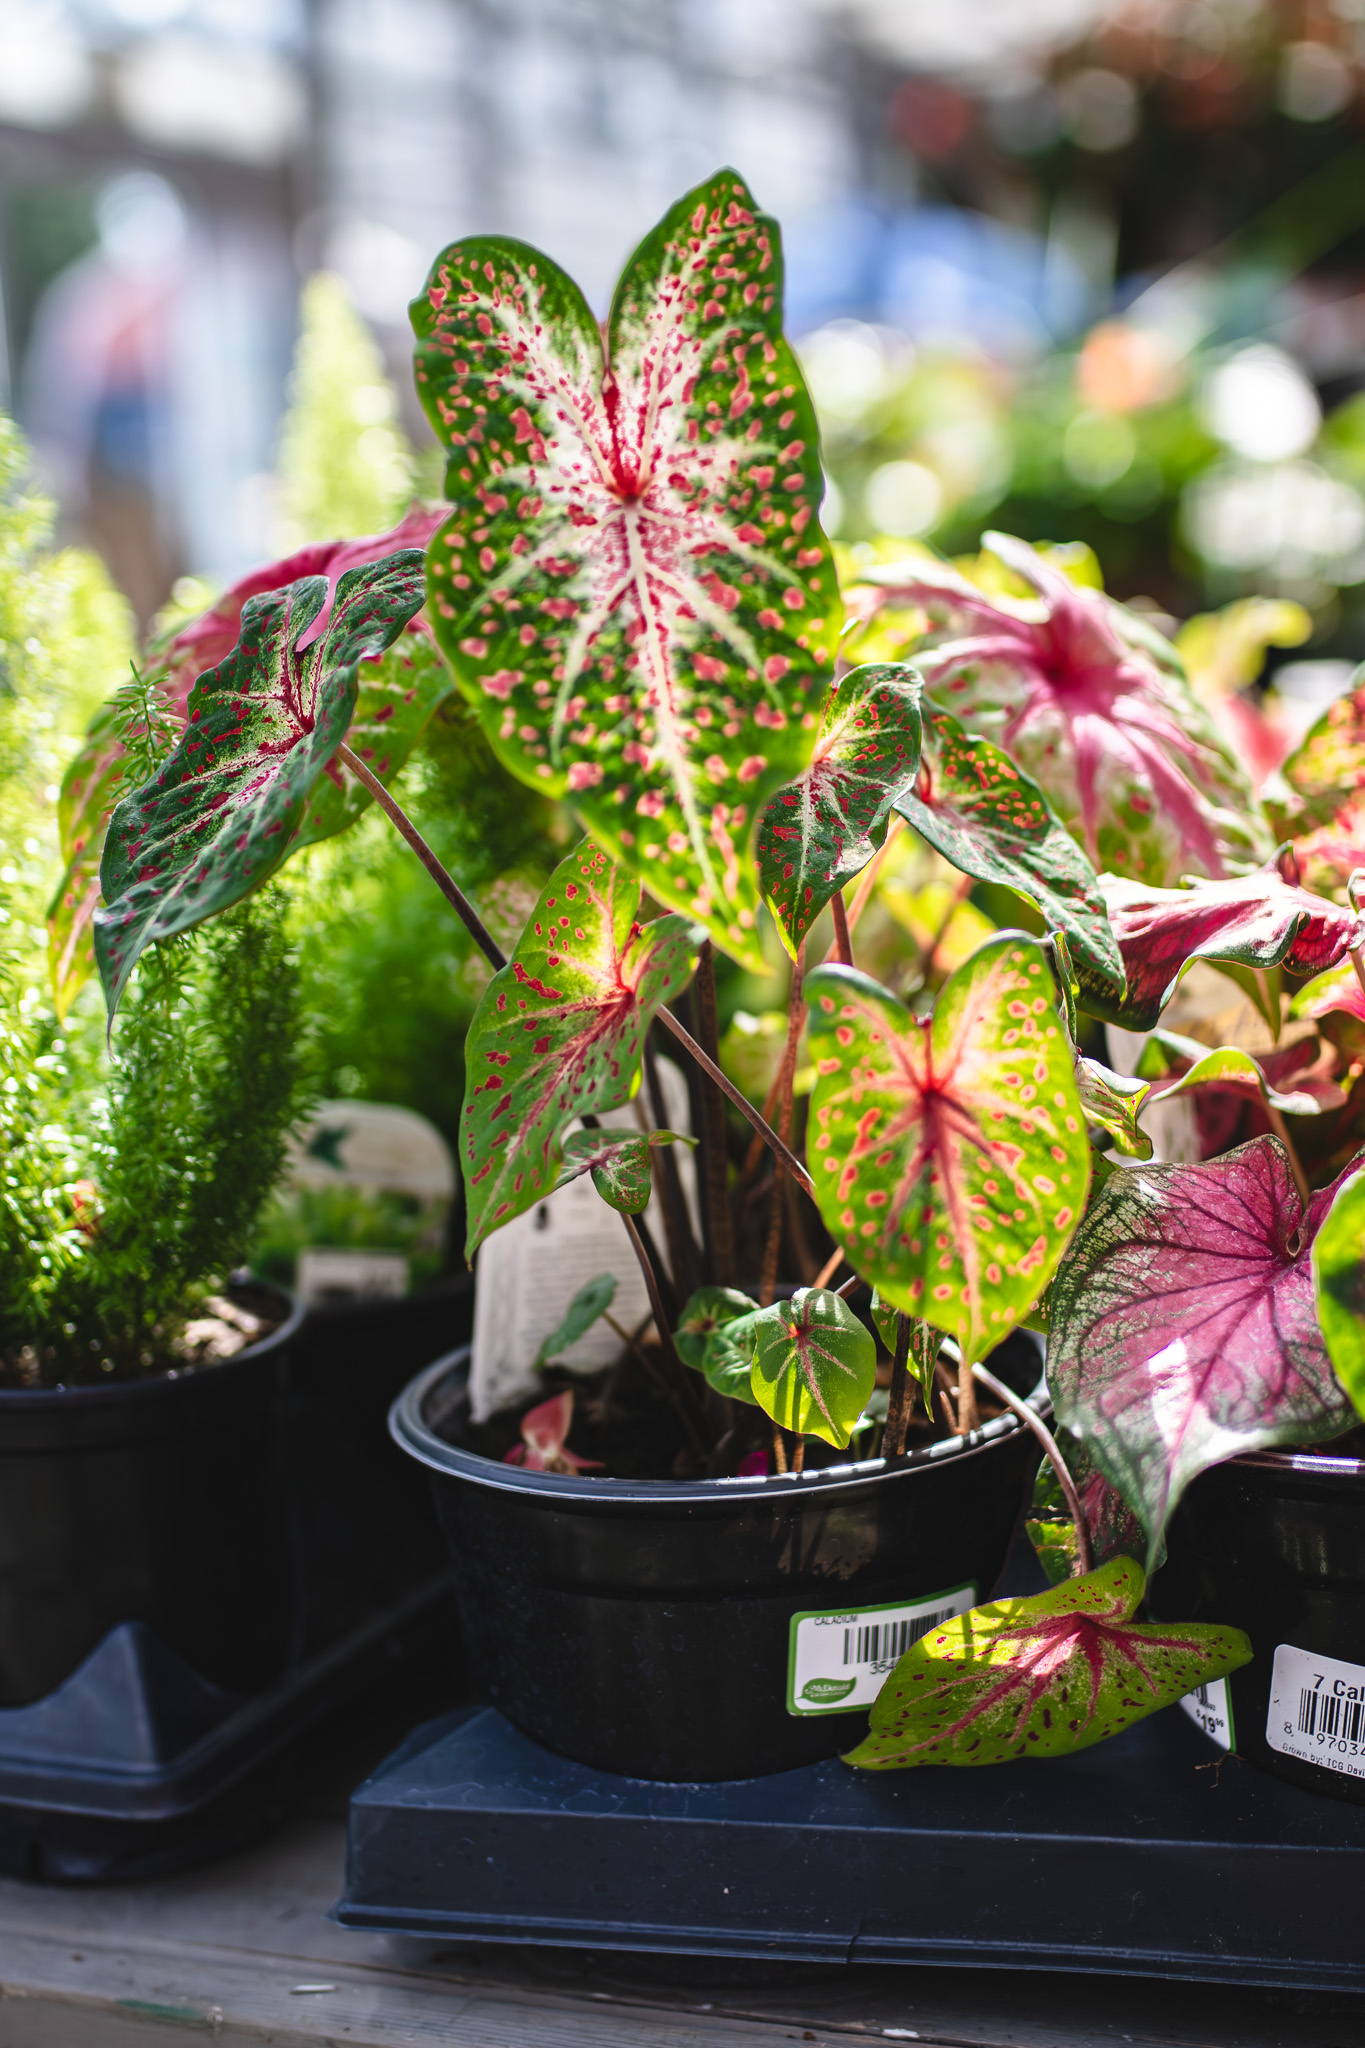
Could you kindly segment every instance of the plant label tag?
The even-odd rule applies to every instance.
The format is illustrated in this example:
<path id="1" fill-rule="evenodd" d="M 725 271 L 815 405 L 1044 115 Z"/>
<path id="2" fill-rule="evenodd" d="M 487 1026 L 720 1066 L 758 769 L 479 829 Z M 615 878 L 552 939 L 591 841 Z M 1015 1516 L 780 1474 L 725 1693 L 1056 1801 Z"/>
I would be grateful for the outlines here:
<path id="1" fill-rule="evenodd" d="M 865 1710 L 874 1703 L 887 1675 L 910 1646 L 945 1621 L 968 1611 L 978 1600 L 975 1584 L 967 1584 L 915 1600 L 854 1609 L 803 1611 L 791 1617 L 786 1711 L 796 1716 Z"/>
<path id="2" fill-rule="evenodd" d="M 1365 1666 L 1348 1663 L 1282 1643 L 1276 1648 L 1265 1736 L 1270 1747 L 1282 1754 L 1348 1775 L 1365 1779 Z"/>
<path id="3" fill-rule="evenodd" d="M 300 1251 L 297 1262 L 296 1293 L 307 1304 L 406 1296 L 409 1284 L 409 1262 L 401 1253 L 380 1251 L 307 1247 Z"/>
<path id="4" fill-rule="evenodd" d="M 1182 1698 L 1178 1704 L 1203 1732 L 1222 1749 L 1230 1752 L 1235 1746 L 1235 1738 L 1231 1702 L 1226 1680 L 1217 1679 L 1200 1686 Z"/>

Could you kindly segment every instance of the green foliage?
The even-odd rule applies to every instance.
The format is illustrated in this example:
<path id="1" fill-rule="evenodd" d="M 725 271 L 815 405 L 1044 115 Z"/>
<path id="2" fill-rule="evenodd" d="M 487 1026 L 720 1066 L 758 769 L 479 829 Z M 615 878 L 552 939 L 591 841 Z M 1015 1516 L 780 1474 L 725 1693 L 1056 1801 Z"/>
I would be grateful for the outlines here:
<path id="1" fill-rule="evenodd" d="M 384 532 L 400 515 L 413 489 L 413 457 L 397 418 L 396 400 L 381 354 L 368 328 L 356 313 L 339 277 L 319 272 L 305 283 L 301 297 L 301 327 L 290 385 L 290 405 L 281 428 L 278 462 L 280 498 L 279 552 L 286 553 L 311 540 Z"/>
<path id="2" fill-rule="evenodd" d="M 1365 1243 L 1365 1170 L 1351 1175 L 1340 1188 L 1312 1247 L 1312 1271 L 1319 1321 L 1332 1365 L 1358 1413 L 1365 1418 L 1365 1265 L 1362 1261 L 1362 1247 Z"/>
<path id="3" fill-rule="evenodd" d="M 617 1281 L 612 1274 L 603 1274 L 593 1278 L 578 1289 L 559 1324 L 546 1336 L 537 1354 L 536 1365 L 543 1366 L 571 1347 L 610 1307 L 616 1293 Z"/>
<path id="4" fill-rule="evenodd" d="M 754 1318 L 755 1349 L 750 1386 L 758 1405 L 784 1428 L 815 1435 L 839 1448 L 845 1447 L 867 1404 L 875 1383 L 876 1345 L 870 1333 L 836 1291 L 800 1288 L 791 1301 L 775 1302 Z"/>

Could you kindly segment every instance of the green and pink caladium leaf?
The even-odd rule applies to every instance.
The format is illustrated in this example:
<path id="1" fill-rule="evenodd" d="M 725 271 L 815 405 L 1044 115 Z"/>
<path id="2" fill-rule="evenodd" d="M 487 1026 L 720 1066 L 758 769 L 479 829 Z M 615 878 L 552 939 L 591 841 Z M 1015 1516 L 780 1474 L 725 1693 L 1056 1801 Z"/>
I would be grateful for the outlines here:
<path id="1" fill-rule="evenodd" d="M 756 846 L 760 885 L 779 932 L 793 958 L 817 916 L 839 889 L 863 870 L 884 842 L 892 808 L 915 779 L 921 748 L 920 679 L 914 670 L 900 664 L 871 664 L 848 672 L 834 684 L 827 699 L 812 759 L 800 779 L 777 792 L 759 817 Z"/>
<path id="2" fill-rule="evenodd" d="M 806 1149 L 826 1228 L 884 1299 L 955 1337 L 972 1364 L 1009 1334 L 1045 1290 L 1085 1204 L 1090 1178 L 1090 1148 L 1075 1078 L 1072 1045 L 1055 1008 L 1052 975 L 1042 948 L 1020 933 L 1001 933 L 981 947 L 943 986 L 931 1019 L 920 1018 L 873 980 L 846 965 L 822 965 L 806 978 L 809 1044 L 815 1075 Z"/>
<path id="3" fill-rule="evenodd" d="M 824 1288 L 802 1288 L 788 1301 L 775 1302 L 753 1318 L 755 1345 L 751 1375 L 751 1390 L 758 1405 L 782 1428 L 817 1436 L 838 1448 L 846 1447 L 874 1389 L 876 1374 L 876 1344 L 870 1332 L 836 1291 Z"/>
<path id="4" fill-rule="evenodd" d="M 635 1216 L 647 1209 L 652 1189 L 651 1149 L 676 1142 L 695 1144 L 697 1140 L 669 1131 L 642 1131 L 599 1127 L 569 1134 L 563 1141 L 563 1164 L 556 1186 L 561 1187 L 589 1171 L 598 1194 L 614 1209 Z"/>
<path id="5" fill-rule="evenodd" d="M 1166 1625 L 1134 1621 L 1145 1590 L 1145 1574 L 1135 1561 L 1121 1558 L 1034 1596 L 996 1601 L 947 1622 L 911 1646 L 888 1676 L 871 1712 L 871 1733 L 844 1760 L 867 1769 L 895 1769 L 927 1764 L 969 1766 L 1071 1754 L 1106 1740 L 1197 1687 L 1249 1663 L 1253 1650 L 1243 1631 L 1204 1624 Z"/>
<path id="6" fill-rule="evenodd" d="M 644 1041 L 656 1009 L 681 994 L 695 969 L 699 934 L 687 920 L 673 914 L 640 926 L 641 886 L 588 839 L 557 865 L 524 928 L 512 958 L 489 982 L 469 1029 L 465 1047 L 466 1085 L 460 1142 L 467 1211 L 467 1257 L 497 1227 L 534 1206 L 559 1183 L 566 1127 L 582 1116 L 604 1113 L 630 1100 L 639 1088 Z"/>
<path id="7" fill-rule="evenodd" d="M 1048 927 L 1062 930 L 1083 988 L 1096 988 L 1118 1000 L 1123 988 L 1123 967 L 1095 873 L 1084 853 L 1054 814 L 1037 783 L 988 740 L 966 732 L 956 718 L 926 702 L 924 706 L 924 740 L 918 777 L 895 801 L 895 808 L 951 865 L 981 881 L 1006 884 L 1038 908 Z"/>
<path id="8" fill-rule="evenodd" d="M 1306 1212 L 1297 1194 L 1284 1147 L 1267 1135 L 1209 1162 L 1139 1167 L 1111 1174 L 1088 1211 L 1052 1286 L 1047 1374 L 1057 1416 L 1143 1521 L 1152 1557 L 1176 1501 L 1199 1472 L 1245 1451 L 1328 1438 L 1348 1427 L 1352 1412 L 1332 1371 L 1314 1305 L 1311 1245 L 1341 1183 L 1313 1195 Z"/>
<path id="9" fill-rule="evenodd" d="M 1335 1197 L 1314 1239 L 1311 1256 L 1314 1289 L 1321 1331 L 1333 1366 L 1358 1415 L 1365 1417 L 1365 1252 L 1365 1173 L 1356 1162 L 1337 1186 Z"/>
<path id="10" fill-rule="evenodd" d="M 1151 1090 L 1148 1080 L 1118 1074 L 1098 1061 L 1078 1054 L 1075 1063 L 1078 1092 L 1087 1124 L 1103 1133 L 1108 1142 L 1106 1149 L 1114 1149 L 1125 1156 L 1145 1160 L 1151 1157 L 1152 1141 L 1137 1123 L 1138 1115 Z"/>
<path id="11" fill-rule="evenodd" d="M 1339 1108 L 1345 1099 L 1341 1089 L 1329 1080 L 1309 1088 L 1278 1088 L 1269 1070 L 1275 1056 L 1253 1056 L 1232 1045 L 1211 1049 L 1182 1035 L 1158 1030 L 1152 1033 L 1138 1060 L 1138 1073 L 1153 1084 L 1148 1099 L 1154 1103 L 1207 1087 L 1260 1102 L 1284 1114 L 1317 1115 L 1325 1108 Z M 1315 1046 L 1307 1042 L 1281 1051 L 1300 1053 L 1308 1069 L 1313 1069 Z"/>
<path id="12" fill-rule="evenodd" d="M 424 563 L 420 551 L 409 550 L 341 577 L 324 636 L 309 635 L 329 592 L 320 576 L 247 601 L 236 648 L 191 689 L 181 743 L 149 784 L 120 801 L 110 822 L 101 870 L 105 906 L 95 914 L 95 951 L 110 1017 L 142 950 L 237 902 L 268 879 L 286 857 L 315 783 L 349 730 L 356 702 L 359 665 L 389 649 L 424 600 Z"/>
<path id="13" fill-rule="evenodd" d="M 93 920 L 101 899 L 100 869 L 109 818 L 126 782 L 116 703 L 100 708 L 64 777 L 58 808 L 59 837 L 66 870 L 48 912 L 49 958 L 57 1009 L 61 1016 L 94 970 Z M 250 598 L 316 575 L 327 579 L 327 596 L 309 633 L 315 638 L 325 629 L 340 578 L 349 570 L 425 544 L 443 515 L 414 508 L 397 527 L 382 535 L 314 544 L 241 577 L 208 611 L 150 649 L 145 676 L 171 717 L 183 725 L 189 692 L 199 675 L 224 660 L 236 644 L 244 605 Z M 424 612 L 417 612 L 394 647 L 362 665 L 356 706 L 347 740 L 380 780 L 388 784 L 407 760 L 435 708 L 453 689 L 453 677 L 436 647 Z M 290 850 L 344 830 L 373 800 L 365 787 L 335 759 L 329 763 Z"/>
<path id="14" fill-rule="evenodd" d="M 1268 830 L 1246 775 L 1184 678 L 1178 655 L 1145 624 L 1098 592 L 1079 589 L 1024 541 L 989 532 L 982 545 L 1038 594 L 1028 603 L 992 597 L 945 564 L 937 574 L 891 565 L 865 572 L 863 590 L 852 593 L 853 611 L 872 618 L 879 606 L 916 606 L 930 614 L 930 631 L 909 641 L 904 652 L 922 671 L 928 696 L 1005 751 L 1037 784 L 1095 868 L 1160 887 L 1191 873 L 1219 877 L 1266 858 L 1272 849 Z"/>
<path id="15" fill-rule="evenodd" d="M 435 631 L 501 759 L 527 783 L 570 801 L 596 842 L 643 880 L 657 899 L 700 920 L 724 949 L 758 968 L 758 884 L 748 842 L 763 801 L 807 763 L 842 613 L 831 555 L 815 518 L 823 488 L 813 407 L 781 326 L 782 262 L 778 229 L 732 171 L 722 171 L 676 204 L 631 258 L 615 294 L 604 338 L 579 288 L 548 258 L 519 241 L 482 237 L 448 247 L 412 309 L 418 394 L 449 453 L 445 491 L 456 509 L 429 549 Z"/>
<path id="16" fill-rule="evenodd" d="M 1276 860 L 1246 877 L 1216 882 L 1198 881 L 1183 889 L 1153 889 L 1120 881 L 1106 883 L 1106 899 L 1125 968 L 1128 992 L 1117 1004 L 1088 993 L 1085 1005 L 1094 1013 L 1138 1032 L 1150 1029 L 1173 996 L 1182 973 L 1196 959 L 1215 965 L 1262 971 L 1282 965 L 1297 975 L 1316 975 L 1333 966 L 1365 938 L 1365 921 L 1355 912 L 1299 887 L 1292 856 L 1283 850 Z"/>
<path id="17" fill-rule="evenodd" d="M 566 1440 L 573 1421 L 574 1393 L 567 1390 L 528 1411 L 520 1420 L 522 1442 L 505 1453 L 504 1461 L 527 1470 L 572 1475 L 582 1471 L 603 1469 L 600 1462 L 580 1456 L 569 1448 Z"/>
<path id="18" fill-rule="evenodd" d="M 708 1340 L 714 1332 L 739 1318 L 757 1312 L 757 1303 L 737 1289 L 707 1284 L 694 1291 L 687 1301 L 673 1335 L 678 1354 L 688 1366 L 702 1371 Z"/>

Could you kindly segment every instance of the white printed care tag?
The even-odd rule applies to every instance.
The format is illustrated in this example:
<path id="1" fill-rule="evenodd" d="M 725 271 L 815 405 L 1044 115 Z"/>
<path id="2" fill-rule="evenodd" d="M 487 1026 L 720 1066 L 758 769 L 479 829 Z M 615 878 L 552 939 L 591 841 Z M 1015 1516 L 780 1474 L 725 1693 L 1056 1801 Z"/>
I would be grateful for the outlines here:
<path id="1" fill-rule="evenodd" d="M 1230 1752 L 1235 1746 L 1235 1736 L 1230 1696 L 1226 1680 L 1219 1679 L 1207 1682 L 1183 1697 L 1178 1704 L 1200 1729 L 1222 1749 Z"/>
<path id="2" fill-rule="evenodd" d="M 1276 1649 L 1266 1729 L 1267 1744 L 1277 1752 L 1348 1775 L 1365 1778 L 1365 1666 L 1344 1662 L 1281 1643 Z"/>
<path id="3" fill-rule="evenodd" d="M 793 1616 L 790 1624 L 787 1711 L 794 1715 L 828 1714 L 868 1708 L 875 1700 L 887 1674 L 908 1648 L 944 1621 L 968 1611 L 977 1601 L 976 1585 L 968 1584 L 912 1601 L 848 1610 L 803 1611 Z"/>

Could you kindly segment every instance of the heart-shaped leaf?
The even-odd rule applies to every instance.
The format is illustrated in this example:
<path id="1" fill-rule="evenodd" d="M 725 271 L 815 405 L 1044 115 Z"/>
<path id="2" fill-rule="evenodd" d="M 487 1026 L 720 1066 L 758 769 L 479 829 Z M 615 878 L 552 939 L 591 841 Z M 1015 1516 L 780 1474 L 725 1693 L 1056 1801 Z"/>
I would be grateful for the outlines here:
<path id="1" fill-rule="evenodd" d="M 1151 1089 L 1147 1080 L 1118 1074 L 1091 1058 L 1078 1055 L 1076 1059 L 1076 1077 L 1079 1095 L 1086 1122 L 1106 1134 L 1111 1148 L 1126 1156 L 1144 1160 L 1151 1157 L 1152 1141 L 1139 1126 L 1137 1117 Z"/>
<path id="2" fill-rule="evenodd" d="M 876 1344 L 871 1334 L 838 1293 L 826 1288 L 798 1289 L 790 1301 L 775 1302 L 753 1319 L 756 1341 L 751 1384 L 758 1405 L 781 1426 L 797 1433 L 815 1435 L 839 1448 L 845 1447 L 871 1396 L 876 1376 Z"/>
<path id="3" fill-rule="evenodd" d="M 510 962 L 492 977 L 470 1025 L 465 1047 L 466 1089 L 462 1110 L 461 1143 L 467 1210 L 467 1257 L 491 1231 L 533 1206 L 557 1185 L 564 1152 L 561 1134 L 573 1120 L 617 1108 L 638 1090 L 644 1038 L 658 1006 L 682 993 L 696 965 L 696 934 L 686 919 L 673 915 L 639 926 L 640 886 L 586 839 L 556 867 L 528 920 Z"/>
<path id="4" fill-rule="evenodd" d="M 360 662 L 385 652 L 420 606 L 425 595 L 422 555 L 412 549 L 348 573 L 339 582 L 326 633 L 298 652 L 328 595 L 321 576 L 247 601 L 235 650 L 194 684 L 182 743 L 149 785 L 120 801 L 111 820 L 101 869 L 105 906 L 95 914 L 95 952 L 111 1017 L 139 955 L 148 944 L 175 934 L 236 902 L 267 879 L 284 860 L 314 784 L 347 732 L 354 711 Z"/>
<path id="5" fill-rule="evenodd" d="M 815 519 L 822 492 L 815 417 L 797 362 L 782 334 L 780 232 L 733 172 L 723 171 L 678 202 L 632 257 L 615 294 L 605 340 L 579 288 L 548 258 L 518 241 L 477 237 L 446 249 L 413 307 L 418 393 L 449 454 L 445 489 L 456 510 L 430 549 L 435 628 L 495 748 L 513 772 L 550 795 L 567 795 L 596 841 L 644 880 L 655 898 L 700 919 L 724 948 L 757 967 L 757 878 L 747 850 L 755 815 L 767 796 L 806 764 L 842 611 L 830 552 Z"/>
<path id="6" fill-rule="evenodd" d="M 872 664 L 850 671 L 831 688 L 810 765 L 800 779 L 777 792 L 760 816 L 756 845 L 761 889 L 792 958 L 819 913 L 843 885 L 861 872 L 884 841 L 892 806 L 915 778 L 921 745 L 920 679 L 914 670 L 898 664 Z"/>
<path id="7" fill-rule="evenodd" d="M 871 1711 L 871 1733 L 844 1761 L 867 1769 L 895 1769 L 927 1764 L 968 1766 L 1070 1754 L 1107 1739 L 1214 1678 L 1222 1677 L 1252 1660 L 1251 1643 L 1241 1630 L 1200 1624 L 1166 1625 L 1133 1621 L 1146 1586 L 1141 1566 L 1120 1557 L 1079 1579 L 1071 1579 L 1038 1595 L 996 1601 L 948 1621 L 910 1647 L 890 1673 Z"/>
<path id="8" fill-rule="evenodd" d="M 1150 1029 L 1174 994 L 1182 972 L 1195 959 L 1259 970 L 1283 965 L 1296 974 L 1316 975 L 1339 961 L 1365 937 L 1365 923 L 1356 913 L 1306 891 L 1283 871 L 1290 863 L 1283 857 L 1250 875 L 1219 882 L 1198 881 L 1184 889 L 1151 889 L 1123 882 L 1107 882 L 1105 894 L 1127 977 L 1127 995 L 1117 1004 L 1087 993 L 1086 1006 L 1094 1013 L 1138 1032 Z"/>
<path id="9" fill-rule="evenodd" d="M 552 1361 L 568 1349 L 610 1308 L 617 1289 L 617 1280 L 613 1274 L 601 1274 L 591 1279 L 578 1289 L 560 1322 L 541 1344 L 535 1363 L 538 1368 Z"/>
<path id="10" fill-rule="evenodd" d="M 1351 1413 L 1332 1372 L 1314 1306 L 1311 1245 L 1337 1189 L 1316 1193 L 1305 1213 L 1279 1140 L 1267 1135 L 1207 1163 L 1139 1167 L 1110 1175 L 1081 1225 L 1053 1283 L 1047 1372 L 1057 1415 L 1141 1518 L 1149 1537 L 1149 1567 L 1169 1515 L 1186 1486 L 1204 1469 L 1248 1450 L 1330 1437 L 1347 1427 Z"/>
<path id="11" fill-rule="evenodd" d="M 1177 653 L 1144 623 L 1096 591 L 1081 590 L 1026 543 L 1005 534 L 987 533 L 982 544 L 1038 594 L 1029 604 L 992 596 L 945 565 L 937 574 L 907 564 L 865 571 L 861 604 L 855 591 L 855 611 L 867 615 L 877 604 L 927 609 L 932 627 L 897 649 L 921 668 L 929 696 L 1006 752 L 1038 785 L 1095 867 L 1160 887 L 1191 873 L 1219 876 L 1270 854 L 1269 834 L 1245 773 L 1184 679 Z"/>
<path id="12" fill-rule="evenodd" d="M 757 1304 L 748 1296 L 733 1288 L 708 1285 L 694 1291 L 687 1301 L 674 1334 L 674 1343 L 679 1355 L 688 1366 L 702 1371 L 708 1341 L 712 1333 L 740 1317 L 756 1312 Z"/>
<path id="13" fill-rule="evenodd" d="M 563 1164 L 556 1186 L 563 1186 L 589 1171 L 598 1194 L 612 1207 L 626 1214 L 640 1214 L 647 1208 L 652 1190 L 651 1148 L 675 1142 L 694 1144 L 695 1140 L 670 1131 L 655 1131 L 647 1134 L 636 1131 L 600 1127 L 569 1134 L 563 1141 Z"/>
<path id="14" fill-rule="evenodd" d="M 709 1385 L 722 1396 L 753 1406 L 759 1406 L 752 1384 L 752 1371 L 757 1340 L 757 1324 L 762 1311 L 751 1303 L 747 1312 L 728 1319 L 718 1325 L 707 1338 L 703 1353 L 702 1372 Z"/>
<path id="15" fill-rule="evenodd" d="M 1081 848 L 1057 819 L 1037 783 L 996 746 L 977 735 L 967 733 L 956 718 L 926 702 L 922 756 L 917 781 L 895 800 L 895 807 L 920 835 L 959 870 L 980 880 L 1006 884 L 1036 906 L 1049 928 L 1061 928 L 1076 962 L 1082 986 L 1100 988 L 1116 999 L 1123 986 L 1123 968 L 1095 873 Z"/>
<path id="16" fill-rule="evenodd" d="M 1148 1099 L 1152 1102 L 1168 1100 L 1202 1087 L 1212 1087 L 1260 1100 L 1284 1114 L 1317 1115 L 1323 1105 L 1316 1096 L 1305 1091 L 1282 1091 L 1274 1086 L 1260 1061 L 1239 1048 L 1228 1046 L 1212 1049 L 1179 1034 L 1157 1031 L 1152 1033 L 1138 1061 L 1139 1074 L 1154 1082 L 1179 1068 L 1177 1077 L 1151 1089 Z"/>
<path id="17" fill-rule="evenodd" d="M 1071 1044 L 1054 1008 L 1051 970 L 1038 944 L 1018 933 L 1002 933 L 979 949 L 943 986 L 931 1021 L 915 1016 L 896 997 L 853 968 L 825 965 L 807 976 L 809 1049 L 816 1069 L 807 1150 L 821 1214 L 836 1240 L 884 1298 L 957 1338 L 971 1364 L 1008 1335 L 1046 1288 L 1087 1197 L 1091 1152 L 1076 1085 Z"/>
<path id="18" fill-rule="evenodd" d="M 1312 1245 L 1311 1262 L 1318 1316 L 1325 1344 L 1338 1377 L 1359 1414 L 1365 1417 L 1365 1256 L 1365 1171 L 1356 1169 L 1341 1180 Z"/>
<path id="19" fill-rule="evenodd" d="M 506 1452 L 504 1462 L 520 1466 L 527 1470 L 571 1475 L 581 1471 L 603 1469 L 600 1462 L 582 1457 L 567 1447 L 566 1437 L 572 1424 L 574 1399 L 573 1390 L 567 1390 L 528 1411 L 521 1419 L 522 1442 Z"/>

